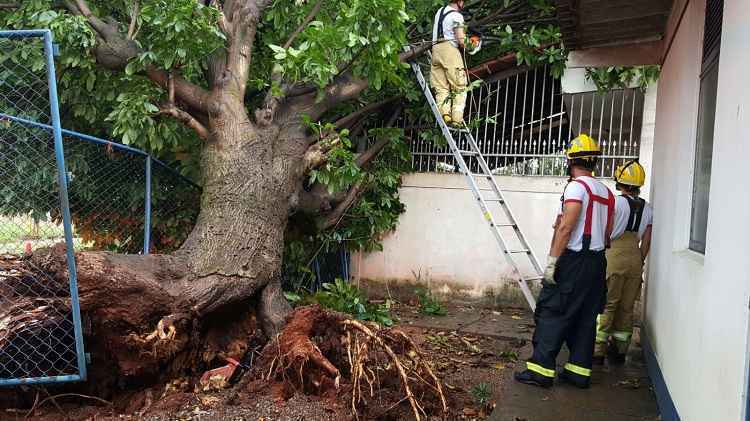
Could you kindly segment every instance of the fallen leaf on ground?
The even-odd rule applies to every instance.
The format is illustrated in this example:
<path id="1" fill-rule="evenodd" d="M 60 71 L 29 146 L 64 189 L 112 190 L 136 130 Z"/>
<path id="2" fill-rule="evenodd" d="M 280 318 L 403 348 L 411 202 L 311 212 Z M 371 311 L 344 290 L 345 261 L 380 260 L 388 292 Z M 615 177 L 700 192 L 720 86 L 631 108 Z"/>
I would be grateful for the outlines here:
<path id="1" fill-rule="evenodd" d="M 493 365 L 493 369 L 494 368 L 498 370 L 501 370 L 505 369 L 505 365 L 502 363 L 497 363 Z"/>
<path id="2" fill-rule="evenodd" d="M 205 395 L 207 396 L 203 396 L 199 397 L 199 399 L 203 405 L 210 407 L 212 407 L 219 403 L 222 399 L 216 396 Z"/>
<path id="3" fill-rule="evenodd" d="M 516 315 L 512 315 L 511 318 L 515 320 L 521 320 L 522 318 L 520 316 Z"/>
<path id="4" fill-rule="evenodd" d="M 478 413 L 475 409 L 466 407 L 468 408 L 466 408 L 463 409 L 463 414 L 466 416 L 476 416 Z"/>

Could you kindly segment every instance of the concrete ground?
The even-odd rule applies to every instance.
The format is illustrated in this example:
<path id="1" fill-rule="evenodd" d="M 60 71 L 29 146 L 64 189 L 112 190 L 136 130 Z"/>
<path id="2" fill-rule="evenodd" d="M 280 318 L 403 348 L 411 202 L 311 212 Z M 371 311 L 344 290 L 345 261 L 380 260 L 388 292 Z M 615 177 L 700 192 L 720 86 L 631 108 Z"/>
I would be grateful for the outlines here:
<path id="1" fill-rule="evenodd" d="M 592 376 L 592 387 L 587 390 L 582 390 L 558 381 L 552 389 L 543 389 L 518 383 L 513 380 L 511 372 L 503 384 L 503 388 L 496 398 L 497 406 L 488 420 L 493 421 L 623 421 L 653 421 L 660 420 L 659 412 L 648 375 L 646 365 L 641 349 L 634 346 L 630 351 L 625 365 L 617 366 L 604 365 L 595 367 Z M 558 359 L 558 373 L 567 359 L 567 350 L 563 349 Z M 522 359 L 530 355 L 532 348 L 528 343 L 521 353 Z M 516 365 L 516 371 L 524 370 L 526 364 L 520 360 Z"/>
<path id="2" fill-rule="evenodd" d="M 531 314 L 527 311 L 519 309 L 502 309 L 498 311 L 472 307 L 452 306 L 445 317 L 435 317 L 406 313 L 400 313 L 401 322 L 412 326 L 431 329 L 455 330 L 463 334 L 490 337 L 518 344 L 519 359 L 514 370 L 504 369 L 500 390 L 494 390 L 492 399 L 497 406 L 488 419 L 494 421 L 653 421 L 660 420 L 659 413 L 641 350 L 635 346 L 631 348 L 625 366 L 596 366 L 592 376 L 592 387 L 587 390 L 581 390 L 565 384 L 556 384 L 552 389 L 543 389 L 517 383 L 512 379 L 513 371 L 521 371 L 525 365 L 524 360 L 532 353 L 531 338 L 534 326 Z M 560 368 L 567 361 L 567 351 L 564 347 L 557 361 Z"/>

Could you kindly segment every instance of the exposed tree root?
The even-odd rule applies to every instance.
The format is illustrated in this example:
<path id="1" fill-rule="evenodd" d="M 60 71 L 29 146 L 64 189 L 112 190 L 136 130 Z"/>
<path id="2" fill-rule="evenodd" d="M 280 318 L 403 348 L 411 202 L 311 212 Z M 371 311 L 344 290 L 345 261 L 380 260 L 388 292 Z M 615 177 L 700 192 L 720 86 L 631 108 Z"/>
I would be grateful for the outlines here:
<path id="1" fill-rule="evenodd" d="M 184 374 L 199 374 L 227 357 L 240 358 L 246 351 L 250 338 L 260 334 L 256 314 L 262 300 L 260 288 L 255 296 L 222 305 L 207 314 L 198 314 L 193 309 L 196 303 L 185 299 L 181 291 L 191 285 L 191 275 L 182 259 L 171 256 L 120 255 L 103 252 L 77 253 L 78 281 L 81 313 L 84 319 L 86 349 L 92 356 L 89 381 L 74 390 L 109 398 L 116 388 L 136 388 L 166 381 Z M 32 256 L 0 256 L 0 359 L 12 354 L 13 360 L 0 363 L 0 378 L 50 375 L 48 366 L 36 364 L 55 356 L 55 364 L 74 374 L 76 359 L 70 313 L 71 309 L 65 248 L 62 243 L 51 248 L 36 250 Z"/>
<path id="2" fill-rule="evenodd" d="M 353 320 L 346 315 L 321 309 L 317 306 L 309 306 L 296 309 L 289 318 L 287 326 L 278 337 L 266 346 L 256 372 L 256 378 L 279 381 L 288 389 L 327 396 L 345 397 L 354 417 L 378 418 L 408 402 L 409 411 L 416 420 L 422 420 L 425 416 L 448 413 L 446 399 L 439 380 L 429 365 L 421 356 L 421 351 L 404 333 L 395 328 L 382 328 L 376 324 Z"/>

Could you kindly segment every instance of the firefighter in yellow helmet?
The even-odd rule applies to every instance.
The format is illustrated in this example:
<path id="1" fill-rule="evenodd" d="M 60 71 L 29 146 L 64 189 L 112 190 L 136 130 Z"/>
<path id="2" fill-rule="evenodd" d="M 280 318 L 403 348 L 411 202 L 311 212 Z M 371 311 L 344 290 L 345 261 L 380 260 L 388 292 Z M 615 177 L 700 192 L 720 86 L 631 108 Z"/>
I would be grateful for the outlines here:
<path id="1" fill-rule="evenodd" d="M 551 387 L 555 376 L 556 358 L 564 342 L 570 351 L 569 360 L 558 378 L 581 388 L 589 388 L 597 317 L 601 311 L 606 294 L 605 289 L 606 262 L 605 249 L 608 245 L 614 211 L 614 195 L 605 185 L 592 176 L 601 152 L 597 142 L 583 133 L 572 141 L 566 152 L 571 180 L 566 187 L 562 199 L 561 211 L 555 224 L 555 230 L 534 317 L 537 325 L 532 340 L 534 349 L 524 371 L 515 374 L 515 379 L 522 383 L 545 387 Z"/>
<path id="2" fill-rule="evenodd" d="M 610 363 L 623 363 L 632 336 L 634 304 L 640 294 L 642 279 L 643 263 L 650 249 L 653 212 L 651 206 L 643 199 L 639 197 L 640 189 L 645 182 L 645 169 L 636 161 L 629 161 L 616 168 L 614 175 L 617 190 L 621 192 L 620 196 L 616 197 L 614 225 L 611 235 L 611 247 L 607 254 L 607 300 L 604 312 L 598 317 L 594 363 L 600 364 L 604 362 L 605 355 L 608 350 Z"/>

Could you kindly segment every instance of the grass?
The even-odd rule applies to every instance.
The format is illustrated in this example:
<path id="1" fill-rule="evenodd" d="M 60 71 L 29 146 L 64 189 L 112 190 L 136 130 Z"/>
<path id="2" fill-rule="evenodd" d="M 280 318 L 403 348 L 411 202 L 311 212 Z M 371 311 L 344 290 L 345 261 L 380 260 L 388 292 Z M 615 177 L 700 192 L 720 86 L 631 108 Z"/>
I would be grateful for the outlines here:
<path id="1" fill-rule="evenodd" d="M 58 224 L 48 221 L 39 221 L 35 230 L 33 220 L 29 217 L 0 217 L 0 253 L 5 254 L 22 254 L 25 250 L 25 242 L 30 241 L 33 249 L 37 249 L 43 247 L 48 247 L 64 240 L 64 229 L 62 224 Z M 81 238 L 73 237 L 75 251 L 82 251 L 90 248 L 92 244 L 84 243 Z"/>
<path id="2" fill-rule="evenodd" d="M 5 217 L 0 217 L 0 244 L 19 242 L 27 240 L 46 240 L 62 238 L 64 234 L 63 226 L 47 221 L 39 221 L 35 230 L 34 224 L 32 219 L 27 217 L 15 217 L 11 218 Z"/>

